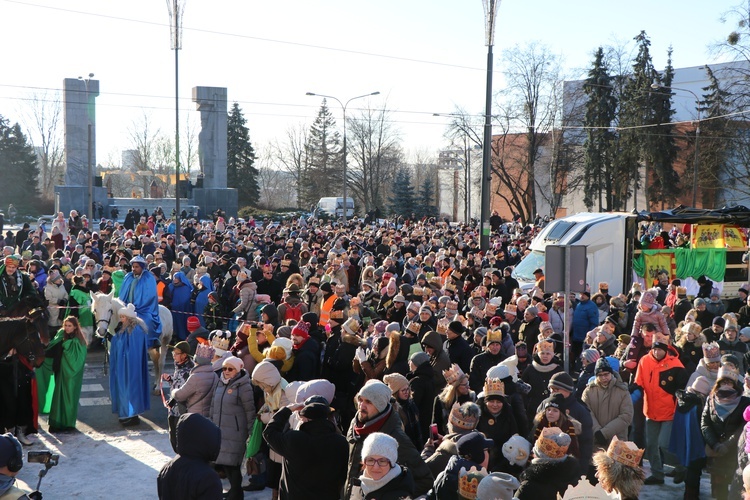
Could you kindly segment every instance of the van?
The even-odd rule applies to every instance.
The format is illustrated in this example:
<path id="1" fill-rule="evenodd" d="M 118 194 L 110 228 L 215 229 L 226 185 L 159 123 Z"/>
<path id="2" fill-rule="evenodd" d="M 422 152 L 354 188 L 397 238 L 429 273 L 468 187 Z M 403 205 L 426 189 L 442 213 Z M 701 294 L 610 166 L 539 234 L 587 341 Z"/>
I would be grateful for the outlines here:
<path id="1" fill-rule="evenodd" d="M 318 214 L 324 213 L 331 217 L 339 218 L 343 216 L 343 197 L 323 197 L 318 201 L 317 208 Z M 349 218 L 354 216 L 354 201 L 351 197 L 347 197 L 347 204 L 346 217 Z"/>
<path id="2" fill-rule="evenodd" d="M 719 211 L 688 209 L 694 211 L 683 215 L 679 211 L 628 213 L 624 212 L 604 213 L 581 213 L 552 221 L 531 241 L 529 254 L 515 268 L 512 274 L 525 293 L 531 290 L 535 282 L 533 271 L 538 268 L 545 269 L 545 251 L 548 246 L 582 245 L 586 247 L 586 281 L 594 292 L 599 283 L 606 282 L 613 294 L 628 292 L 635 280 L 644 281 L 634 273 L 634 260 L 641 256 L 642 250 L 634 248 L 639 231 L 639 222 L 655 220 L 668 224 L 698 224 L 717 224 L 738 223 L 747 228 L 749 223 L 741 217 L 731 219 Z M 724 281 L 716 284 L 721 290 L 722 298 L 735 298 L 737 290 L 748 282 L 748 263 L 743 261 L 743 255 L 748 251 L 746 239 L 742 247 L 727 248 Z M 688 294 L 692 296 L 697 289 L 694 276 L 683 279 L 683 285 L 688 287 Z M 682 276 L 686 273 L 679 267 L 683 261 L 677 260 L 676 276 Z M 646 288 L 651 288 L 650 278 L 646 283 Z M 553 293 L 558 290 L 546 290 Z"/>

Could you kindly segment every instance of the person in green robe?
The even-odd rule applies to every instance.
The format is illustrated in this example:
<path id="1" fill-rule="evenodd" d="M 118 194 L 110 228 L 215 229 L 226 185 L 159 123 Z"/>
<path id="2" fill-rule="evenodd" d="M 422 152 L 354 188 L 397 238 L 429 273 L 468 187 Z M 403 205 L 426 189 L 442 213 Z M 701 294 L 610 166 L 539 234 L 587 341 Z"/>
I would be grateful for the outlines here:
<path id="1" fill-rule="evenodd" d="M 76 424 L 85 363 L 87 351 L 86 341 L 77 318 L 68 315 L 63 322 L 63 326 L 51 341 L 46 352 L 47 356 L 44 362 L 36 371 L 40 413 L 49 413 L 49 431 L 53 433 L 74 430 Z"/>

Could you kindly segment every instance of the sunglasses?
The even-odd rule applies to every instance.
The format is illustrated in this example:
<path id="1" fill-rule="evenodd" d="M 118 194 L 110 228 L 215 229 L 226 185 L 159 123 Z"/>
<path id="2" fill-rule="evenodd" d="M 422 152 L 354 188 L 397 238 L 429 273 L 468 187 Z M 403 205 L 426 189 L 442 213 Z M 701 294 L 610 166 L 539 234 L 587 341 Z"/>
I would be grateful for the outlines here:
<path id="1" fill-rule="evenodd" d="M 224 367 L 223 366 L 222 371 L 226 372 L 237 371 L 232 367 Z"/>

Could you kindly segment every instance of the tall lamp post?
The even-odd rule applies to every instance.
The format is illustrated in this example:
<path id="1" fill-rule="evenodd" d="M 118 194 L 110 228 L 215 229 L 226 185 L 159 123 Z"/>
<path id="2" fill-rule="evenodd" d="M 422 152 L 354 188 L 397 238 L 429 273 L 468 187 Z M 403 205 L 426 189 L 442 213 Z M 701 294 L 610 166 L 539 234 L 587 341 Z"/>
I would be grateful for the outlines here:
<path id="1" fill-rule="evenodd" d="M 489 226 L 490 208 L 491 168 L 491 152 L 492 130 L 491 118 L 492 88 L 493 53 L 495 22 L 496 15 L 500 0 L 483 0 L 485 19 L 485 41 L 488 49 L 487 58 L 485 117 L 483 149 L 483 162 L 481 192 L 480 235 L 480 249 L 486 252 L 489 248 L 490 224 Z"/>
<path id="2" fill-rule="evenodd" d="M 92 224 L 95 216 L 93 205 L 94 201 L 93 194 L 93 183 L 92 160 L 92 131 L 91 108 L 89 89 L 89 82 L 94 77 L 94 73 L 89 73 L 87 79 L 79 75 L 78 79 L 84 82 L 86 93 L 87 136 L 87 145 L 88 197 L 88 206 L 87 210 L 89 223 Z"/>
<path id="3" fill-rule="evenodd" d="M 346 111 L 348 104 L 354 100 L 371 96 L 380 95 L 379 90 L 371 93 L 353 97 L 348 100 L 344 103 L 339 99 L 333 96 L 314 93 L 312 92 L 306 92 L 306 96 L 314 96 L 332 99 L 338 102 L 342 108 L 343 116 L 343 180 L 343 222 L 346 223 L 347 219 L 347 211 L 348 207 L 347 198 L 347 143 L 346 120 Z"/>
<path id="4" fill-rule="evenodd" d="M 170 33 L 171 49 L 174 50 L 175 62 L 175 175 L 176 180 L 175 189 L 175 241 L 178 246 L 180 243 L 180 213 L 181 209 L 180 204 L 180 151 L 179 147 L 180 143 L 179 138 L 179 73 L 178 54 L 182 47 L 182 27 L 184 8 L 184 0 L 167 0 L 170 20 Z"/>
<path id="5" fill-rule="evenodd" d="M 696 106 L 697 120 L 695 134 L 695 140 L 693 174 L 693 184 L 692 203 L 693 209 L 697 207 L 698 170 L 699 162 L 699 149 L 700 127 L 702 116 L 702 111 L 700 105 L 700 101 L 696 93 L 689 89 L 677 87 L 670 87 L 662 86 L 657 83 L 652 83 L 651 88 L 655 90 L 666 90 L 668 91 L 677 90 L 690 93 L 695 98 Z"/>

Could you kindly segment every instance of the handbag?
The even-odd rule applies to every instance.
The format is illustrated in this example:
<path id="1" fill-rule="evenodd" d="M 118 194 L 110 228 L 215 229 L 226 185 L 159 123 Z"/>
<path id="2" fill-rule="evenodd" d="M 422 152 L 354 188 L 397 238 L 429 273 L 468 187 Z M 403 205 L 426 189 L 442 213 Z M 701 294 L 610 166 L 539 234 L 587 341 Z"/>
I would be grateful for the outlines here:
<path id="1" fill-rule="evenodd" d="M 259 452 L 262 441 L 263 424 L 257 417 L 254 422 L 252 430 L 251 435 L 248 441 L 245 457 L 249 458 L 253 457 Z"/>

